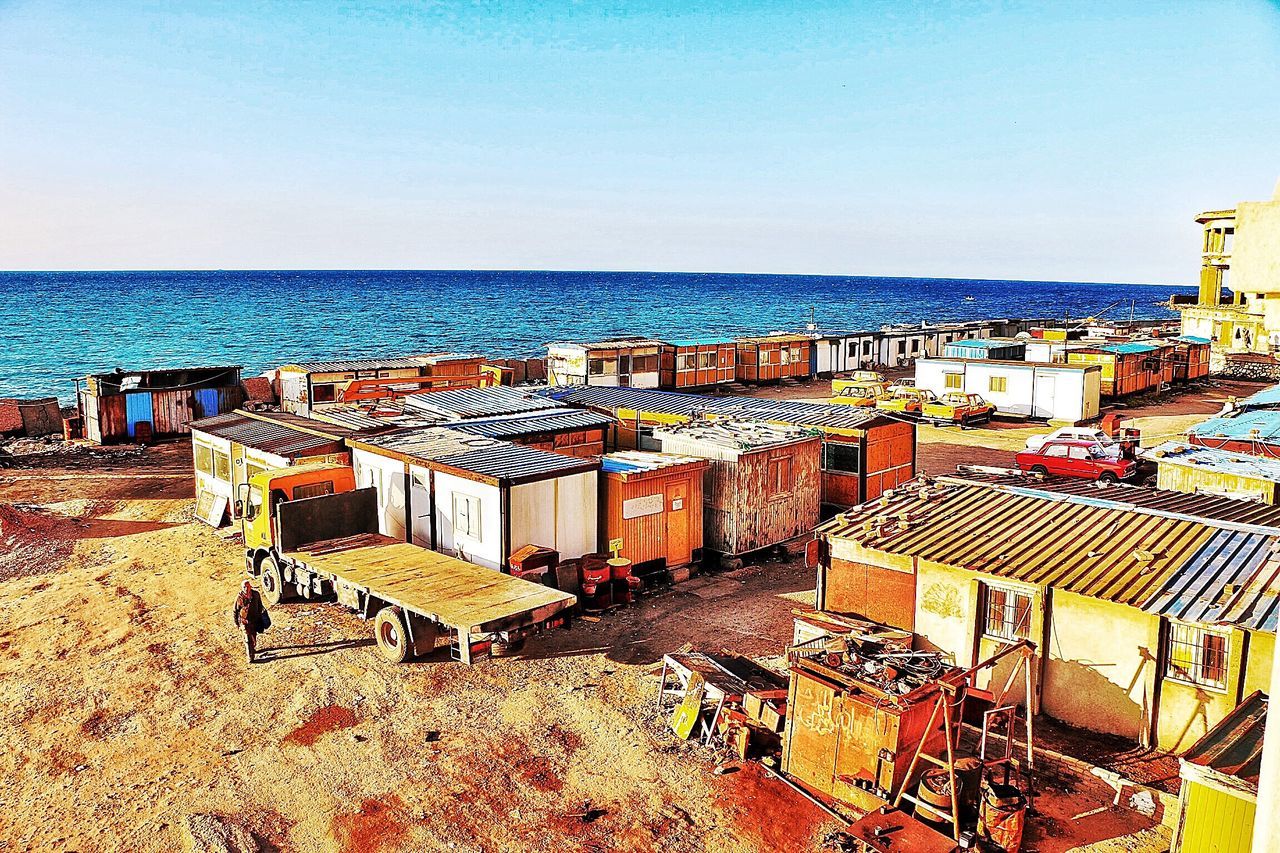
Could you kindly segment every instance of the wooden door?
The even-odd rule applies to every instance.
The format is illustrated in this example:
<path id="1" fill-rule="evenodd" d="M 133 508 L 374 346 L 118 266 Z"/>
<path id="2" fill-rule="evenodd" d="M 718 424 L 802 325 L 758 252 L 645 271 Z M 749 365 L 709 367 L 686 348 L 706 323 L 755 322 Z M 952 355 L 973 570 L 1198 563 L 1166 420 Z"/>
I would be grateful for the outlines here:
<path id="1" fill-rule="evenodd" d="M 666 555 L 669 566 L 681 566 L 690 562 L 692 556 L 689 539 L 689 513 L 694 510 L 688 506 L 688 484 L 684 481 L 667 483 L 665 494 L 667 509 L 666 519 L 667 535 Z"/>

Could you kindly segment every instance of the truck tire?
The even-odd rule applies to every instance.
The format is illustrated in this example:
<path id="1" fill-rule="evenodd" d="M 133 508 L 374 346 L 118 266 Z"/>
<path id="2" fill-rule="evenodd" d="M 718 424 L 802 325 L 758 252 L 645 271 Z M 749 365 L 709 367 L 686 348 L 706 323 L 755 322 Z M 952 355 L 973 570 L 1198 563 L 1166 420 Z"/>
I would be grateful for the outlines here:
<path id="1" fill-rule="evenodd" d="M 1031 467 L 1029 473 L 1036 476 L 1043 477 L 1047 476 L 1048 473 L 1047 468 L 1041 465 L 1036 465 Z"/>
<path id="2" fill-rule="evenodd" d="M 398 606 L 387 606 L 378 611 L 374 626 L 374 634 L 378 649 L 384 658 L 390 662 L 398 664 L 408 659 L 410 650 L 410 639 L 403 611 Z"/>
<path id="3" fill-rule="evenodd" d="M 274 558 L 268 557 L 262 561 L 259 579 L 259 584 L 264 603 L 269 607 L 277 605 L 286 598 L 286 589 L 281 570 Z"/>

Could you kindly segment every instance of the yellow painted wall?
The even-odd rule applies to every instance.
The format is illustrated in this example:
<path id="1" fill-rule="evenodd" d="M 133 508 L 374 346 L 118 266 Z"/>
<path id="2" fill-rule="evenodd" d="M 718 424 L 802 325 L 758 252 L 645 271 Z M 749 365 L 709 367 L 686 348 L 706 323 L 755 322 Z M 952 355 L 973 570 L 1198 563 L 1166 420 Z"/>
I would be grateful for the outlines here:
<path id="1" fill-rule="evenodd" d="M 1271 696 L 1273 692 L 1271 682 L 1274 663 L 1275 635 L 1263 632 L 1249 631 L 1248 636 L 1248 647 L 1246 655 L 1244 680 L 1241 695 L 1242 699 L 1259 690 Z"/>
<path id="2" fill-rule="evenodd" d="M 1175 848 L 1182 853 L 1250 853 L 1256 803 L 1245 797 L 1235 795 L 1195 781 L 1184 780 L 1184 809 L 1179 841 Z"/>
<path id="3" fill-rule="evenodd" d="M 1158 462 L 1157 488 L 1189 494 L 1205 493 L 1231 496 L 1255 500 L 1271 505 L 1276 504 L 1277 484 L 1271 481 L 1212 470 L 1197 469 L 1188 465 Z"/>
<path id="4" fill-rule="evenodd" d="M 1165 677 L 1161 682 L 1157 747 L 1172 752 L 1182 752 L 1191 746 L 1213 726 L 1224 718 L 1238 703 L 1238 686 L 1241 682 L 1241 670 L 1244 635 L 1242 631 L 1232 630 L 1229 635 L 1227 686 L 1225 691 L 1184 683 Z"/>
<path id="5" fill-rule="evenodd" d="M 1041 710 L 1054 718 L 1088 730 L 1113 733 L 1142 742 L 1150 728 L 1155 680 L 1155 663 L 1159 639 L 1159 619 L 1134 608 L 1055 589 L 1051 604 L 1048 656 L 1041 695 Z"/>
<path id="6" fill-rule="evenodd" d="M 979 586 L 973 575 L 947 566 L 921 560 L 917 570 L 916 611 L 915 628 L 918 648 L 946 652 L 954 655 L 956 666 L 968 667 L 975 663 L 973 653 Z"/>
<path id="7" fill-rule="evenodd" d="M 1262 202 L 1241 202 L 1236 209 L 1236 232 L 1232 250 L 1229 286 L 1235 292 L 1280 293 L 1280 199 Z"/>

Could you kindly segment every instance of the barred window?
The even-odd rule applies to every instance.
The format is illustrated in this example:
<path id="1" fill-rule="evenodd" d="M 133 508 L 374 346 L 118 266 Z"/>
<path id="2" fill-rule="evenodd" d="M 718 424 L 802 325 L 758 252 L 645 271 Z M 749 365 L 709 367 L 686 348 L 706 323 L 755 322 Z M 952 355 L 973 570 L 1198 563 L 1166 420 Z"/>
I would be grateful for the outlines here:
<path id="1" fill-rule="evenodd" d="M 1030 638 L 1031 626 L 1031 610 L 1032 598 L 1030 593 L 1002 587 L 988 586 L 984 619 L 984 632 L 986 636 L 1008 641 L 1014 641 Z"/>
<path id="2" fill-rule="evenodd" d="M 1186 624 L 1171 623 L 1168 662 L 1166 672 L 1167 677 L 1194 684 L 1219 689 L 1226 689 L 1228 657 L 1228 636 L 1224 633 Z"/>

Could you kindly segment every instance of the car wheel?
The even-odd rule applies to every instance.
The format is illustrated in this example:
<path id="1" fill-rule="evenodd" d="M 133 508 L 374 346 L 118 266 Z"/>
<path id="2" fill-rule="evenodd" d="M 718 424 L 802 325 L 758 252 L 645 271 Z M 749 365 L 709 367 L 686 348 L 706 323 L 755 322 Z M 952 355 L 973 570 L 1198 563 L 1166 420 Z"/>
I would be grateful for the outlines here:
<path id="1" fill-rule="evenodd" d="M 1107 471 L 1100 474 L 1098 478 L 1099 482 L 1110 485 L 1118 482 L 1117 476 L 1112 472 Z"/>
<path id="2" fill-rule="evenodd" d="M 1044 477 L 1048 475 L 1048 471 L 1046 467 L 1042 465 L 1035 465 L 1030 468 L 1029 473 L 1039 477 Z"/>

